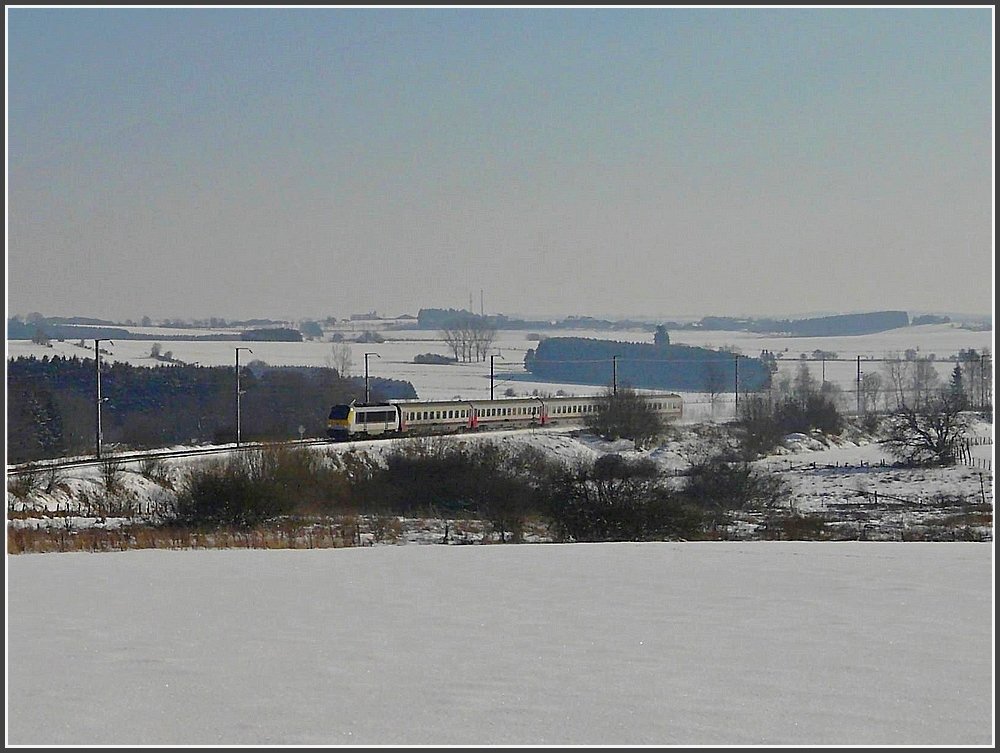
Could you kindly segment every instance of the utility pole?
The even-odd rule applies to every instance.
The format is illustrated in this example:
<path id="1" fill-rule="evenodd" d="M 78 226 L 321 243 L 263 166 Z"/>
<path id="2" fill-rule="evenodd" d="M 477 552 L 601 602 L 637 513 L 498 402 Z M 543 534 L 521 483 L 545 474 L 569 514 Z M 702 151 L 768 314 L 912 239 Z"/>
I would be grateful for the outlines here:
<path id="1" fill-rule="evenodd" d="M 105 341 L 114 344 L 111 340 L 104 338 L 98 338 L 94 340 L 95 346 L 96 397 L 95 450 L 96 459 L 100 459 L 101 455 L 102 433 L 102 416 L 101 405 L 103 400 L 101 392 L 100 348 L 99 343 Z"/>
<path id="2" fill-rule="evenodd" d="M 985 354 L 981 354 L 980 357 L 980 406 L 980 410 L 984 409 L 986 404 L 985 399 Z"/>
<path id="3" fill-rule="evenodd" d="M 857 355 L 857 360 L 856 389 L 857 415 L 860 416 L 862 412 L 861 409 L 861 369 L 860 365 L 861 361 L 861 356 Z"/>
<path id="4" fill-rule="evenodd" d="M 236 386 L 236 444 L 238 448 L 241 443 L 241 400 L 240 373 L 239 354 L 241 350 L 253 352 L 249 347 L 236 347 L 235 360 Z"/>
<path id="5" fill-rule="evenodd" d="M 734 353 L 734 417 L 738 417 L 738 382 L 739 372 L 738 368 L 739 360 L 738 362 L 739 357 L 738 353 Z"/>
<path id="6" fill-rule="evenodd" d="M 490 354 L 490 401 L 494 400 L 494 359 L 498 357 L 505 360 L 501 353 L 495 354 Z"/>
<path id="7" fill-rule="evenodd" d="M 617 360 L 620 356 L 616 354 L 612 356 L 613 362 L 613 394 L 616 395 L 617 393 Z"/>
<path id="8" fill-rule="evenodd" d="M 369 356 L 373 355 L 380 358 L 379 354 L 372 352 L 367 352 L 364 354 L 365 362 L 365 404 L 367 405 L 370 399 L 369 378 L 369 373 L 368 360 Z"/>

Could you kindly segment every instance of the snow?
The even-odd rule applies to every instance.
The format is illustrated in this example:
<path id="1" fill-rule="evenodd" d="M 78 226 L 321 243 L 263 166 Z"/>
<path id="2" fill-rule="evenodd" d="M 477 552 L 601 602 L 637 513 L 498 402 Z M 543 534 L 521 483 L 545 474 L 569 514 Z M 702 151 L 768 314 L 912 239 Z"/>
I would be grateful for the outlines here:
<path id="1" fill-rule="evenodd" d="M 908 327 L 870 335 L 817 338 L 763 336 L 745 332 L 678 330 L 670 332 L 671 343 L 711 347 L 734 346 L 746 356 L 757 357 L 764 348 L 779 355 L 779 376 L 796 373 L 802 352 L 809 356 L 817 349 L 836 353 L 841 361 L 808 362 L 813 375 L 852 390 L 859 370 L 855 359 L 861 355 L 863 368 L 881 368 L 881 364 L 865 366 L 863 360 L 911 350 L 945 359 L 963 350 L 992 351 L 992 331 L 974 331 L 947 324 Z M 364 376 L 364 352 L 378 352 L 379 358 L 369 358 L 369 376 L 411 381 L 420 400 L 490 397 L 490 361 L 441 365 L 412 363 L 415 356 L 425 353 L 450 354 L 438 330 L 382 330 L 386 343 L 347 343 L 352 354 L 354 376 Z M 121 361 L 144 367 L 162 364 L 149 356 L 154 341 L 179 361 L 207 366 L 235 366 L 235 347 L 251 347 L 252 353 L 241 353 L 241 364 L 261 360 L 273 366 L 330 366 L 333 343 L 320 341 L 239 343 L 230 341 L 166 340 L 115 340 L 113 344 L 102 344 L 104 362 Z M 494 360 L 493 390 L 498 398 L 510 387 L 519 395 L 536 391 L 555 394 L 560 389 L 571 395 L 599 394 L 604 387 L 532 381 L 523 366 L 525 353 L 539 344 L 527 336 L 577 337 L 651 343 L 654 333 L 636 330 L 604 330 L 544 329 L 535 331 L 499 330 L 494 345 L 503 358 Z M 52 341 L 51 348 L 26 341 L 7 341 L 8 358 L 31 355 L 93 358 L 93 341 L 66 341 Z M 692 418 L 701 419 L 708 416 L 707 398 L 697 393 L 685 393 L 686 407 Z M 946 381 L 953 365 L 944 359 L 937 364 L 940 377 Z M 717 406 L 718 418 L 733 409 L 731 393 L 727 405 Z M 612 379 L 612 364 L 608 364 L 608 385 Z"/>
<path id="2" fill-rule="evenodd" d="M 755 464 L 762 469 L 778 473 L 790 484 L 789 506 L 798 512 L 823 512 L 833 505 L 842 505 L 874 491 L 885 497 L 894 496 L 918 502 L 945 496 L 969 498 L 983 496 L 992 504 L 993 494 L 993 424 L 975 420 L 972 435 L 984 441 L 971 447 L 972 463 L 943 468 L 898 468 L 884 447 L 868 435 L 846 432 L 841 438 L 792 434 L 785 437 L 785 446 Z M 502 444 L 528 445 L 544 451 L 548 457 L 565 461 L 595 458 L 608 452 L 653 459 L 665 472 L 684 469 L 704 443 L 705 424 L 683 423 L 674 427 L 670 436 L 655 446 L 639 451 L 631 440 L 606 441 L 570 425 L 519 431 L 492 431 L 456 436 L 453 441 L 470 442 L 490 441 Z M 69 512 L 82 491 L 98 499 L 102 485 L 102 469 L 96 464 L 61 470 L 59 481 L 66 489 L 35 493 L 27 503 L 8 498 L 8 509 L 29 516 L 12 518 L 8 524 L 23 527 L 66 525 L 64 518 L 37 517 L 28 513 Z M 142 475 L 138 462 L 124 462 L 120 482 L 124 497 L 138 501 L 142 507 L 155 503 L 163 487 Z M 405 437 L 379 440 L 363 440 L 314 446 L 313 451 L 322 453 L 363 452 L 378 458 L 413 439 Z M 167 458 L 173 473 L 184 467 L 205 462 L 204 458 Z M 104 518 L 102 525 L 116 525 L 114 519 Z M 222 453 L 235 449 L 230 445 L 219 448 Z M 178 446 L 170 450 L 191 449 Z"/>
<path id="3" fill-rule="evenodd" d="M 135 551 L 99 554 L 20 555 L 7 560 L 7 742 L 17 745 L 986 745 L 993 744 L 993 548 L 986 544 L 757 542 L 381 547 L 315 550 Z"/>
<path id="4" fill-rule="evenodd" d="M 7 744 L 18 745 L 994 745 L 994 543 L 854 542 L 689 542 L 440 546 L 441 527 L 417 526 L 395 545 L 293 550 L 165 550 L 7 555 Z M 779 452 L 759 462 L 790 482 L 789 505 L 799 512 L 846 510 L 870 493 L 913 500 L 899 523 L 939 495 L 993 496 L 993 424 L 980 423 L 975 430 L 990 443 L 973 446 L 974 464 L 931 470 L 892 468 L 883 447 L 857 432 L 838 439 L 790 434 Z M 563 428 L 463 438 L 528 443 L 566 460 L 611 452 L 648 456 L 666 469 L 682 467 L 700 440 L 698 416 L 689 415 L 670 442 L 639 452 L 629 441 L 609 442 Z M 488 366 L 406 366 L 417 352 L 444 352 L 439 344 L 415 341 L 356 346 L 381 352 L 377 375 L 412 379 L 422 399 L 489 394 Z M 116 526 L 126 520 L 82 514 L 47 519 L 42 511 L 67 510 L 70 497 L 56 491 L 19 508 L 8 499 L 9 525 Z M 254 355 L 272 363 L 323 363 L 330 343 L 253 343 Z M 162 343 L 182 360 L 222 365 L 232 360 L 232 343 Z M 128 464 L 122 480 L 129 495 L 152 500 L 159 487 Z M 55 343 L 52 350 L 8 340 L 8 353 L 88 355 L 71 343 Z M 74 495 L 99 484 L 99 468 L 78 468 L 62 479 Z M 111 358 L 149 364 L 149 341 L 121 341 Z M 989 346 L 991 334 L 953 330 L 952 349 Z M 402 439 L 329 446 L 318 451 L 366 450 L 380 454 Z M 875 352 L 893 338 L 871 336 L 855 343 Z M 517 332 L 504 348 L 534 347 Z M 824 337 L 824 350 L 847 350 Z"/>

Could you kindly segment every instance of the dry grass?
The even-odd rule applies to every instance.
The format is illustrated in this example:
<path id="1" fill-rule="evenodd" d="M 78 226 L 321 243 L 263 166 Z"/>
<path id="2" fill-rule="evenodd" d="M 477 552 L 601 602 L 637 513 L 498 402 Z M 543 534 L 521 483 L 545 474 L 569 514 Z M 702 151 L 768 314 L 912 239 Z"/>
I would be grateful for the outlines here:
<path id="1" fill-rule="evenodd" d="M 70 524 L 36 528 L 7 526 L 7 554 L 59 552 L 102 552 L 141 549 L 222 549 L 241 548 L 264 549 L 311 549 L 347 547 L 356 545 L 353 527 L 335 523 L 280 521 L 273 524 L 250 530 L 230 529 L 207 531 L 158 526 L 134 525 L 111 528 L 86 527 L 77 529 Z"/>

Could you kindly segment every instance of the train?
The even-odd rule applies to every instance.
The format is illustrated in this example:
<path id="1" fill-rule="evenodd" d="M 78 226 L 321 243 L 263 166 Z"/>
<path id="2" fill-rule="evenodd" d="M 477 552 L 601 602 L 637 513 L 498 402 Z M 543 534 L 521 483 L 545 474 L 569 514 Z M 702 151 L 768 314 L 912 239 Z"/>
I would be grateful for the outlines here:
<path id="1" fill-rule="evenodd" d="M 561 424 L 582 424 L 597 411 L 606 396 L 577 397 L 557 396 L 474 400 L 420 401 L 393 401 L 370 404 L 353 402 L 333 405 L 328 416 L 327 435 L 331 440 L 340 441 L 351 439 L 390 436 L 452 433 L 501 428 L 527 428 Z M 641 395 L 663 420 L 679 420 L 683 415 L 683 401 L 680 395 L 673 393 Z"/>

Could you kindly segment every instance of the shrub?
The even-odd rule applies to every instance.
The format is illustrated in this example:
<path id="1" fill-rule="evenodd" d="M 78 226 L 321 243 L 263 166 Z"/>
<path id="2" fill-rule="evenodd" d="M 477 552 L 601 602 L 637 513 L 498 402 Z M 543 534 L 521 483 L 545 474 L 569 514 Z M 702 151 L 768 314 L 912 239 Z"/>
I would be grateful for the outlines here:
<path id="1" fill-rule="evenodd" d="M 424 364 L 447 365 L 457 363 L 457 358 L 455 358 L 444 355 L 433 353 L 423 353 L 414 357 L 413 362 L 419 364 Z"/>
<path id="2" fill-rule="evenodd" d="M 775 474 L 754 469 L 748 462 L 729 462 L 718 455 L 693 463 L 681 491 L 683 498 L 704 511 L 712 526 L 723 522 L 731 512 L 749 509 L 762 509 L 777 506 L 787 493 L 787 483 Z"/>
<path id="3" fill-rule="evenodd" d="M 579 461 L 558 466 L 551 472 L 546 489 L 546 514 L 557 537 L 564 540 L 585 541 L 637 541 L 696 536 L 701 529 L 701 514 L 668 489 L 664 479 L 653 462 L 646 459 L 630 460 L 618 455 L 606 455 L 594 461 Z"/>
<path id="4" fill-rule="evenodd" d="M 114 456 L 107 456 L 101 460 L 100 467 L 100 478 L 106 494 L 113 495 L 120 491 L 122 486 L 122 478 L 124 471 L 124 463 L 121 459 Z"/>
<path id="5" fill-rule="evenodd" d="M 169 471 L 169 467 L 164 459 L 153 456 L 146 456 L 140 463 L 140 473 L 143 477 L 160 485 L 166 487 L 172 487 L 172 483 Z"/>
<path id="6" fill-rule="evenodd" d="M 644 447 L 662 433 L 664 426 L 659 416 L 646 399 L 633 389 L 626 387 L 614 391 L 610 389 L 605 392 L 602 399 L 596 405 L 596 411 L 584 420 L 588 428 L 600 436 L 611 440 L 623 438 L 632 439 L 638 448 Z"/>
<path id="7" fill-rule="evenodd" d="M 16 474 L 9 474 L 7 478 L 7 491 L 18 499 L 25 500 L 40 489 L 41 484 L 40 471 L 35 468 L 30 468 Z"/>
<path id="8" fill-rule="evenodd" d="M 285 449 L 264 448 L 235 454 L 223 461 L 215 461 L 188 471 L 182 479 L 175 501 L 175 513 L 177 521 L 185 525 L 200 527 L 233 526 L 239 528 L 249 528 L 292 509 L 301 478 L 289 458 L 298 453 Z"/>

